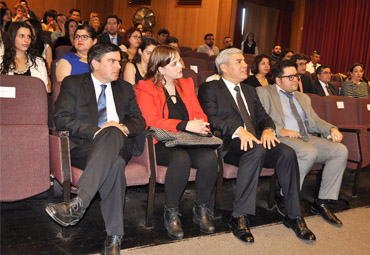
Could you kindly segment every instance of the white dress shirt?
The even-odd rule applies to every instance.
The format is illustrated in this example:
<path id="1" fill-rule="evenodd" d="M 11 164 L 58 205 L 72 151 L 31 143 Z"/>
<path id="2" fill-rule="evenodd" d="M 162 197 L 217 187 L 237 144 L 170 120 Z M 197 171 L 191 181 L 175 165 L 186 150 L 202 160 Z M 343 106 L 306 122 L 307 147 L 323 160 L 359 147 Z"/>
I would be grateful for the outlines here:
<path id="1" fill-rule="evenodd" d="M 308 62 L 310 63 L 307 63 L 306 67 L 306 71 L 310 72 L 311 73 L 315 73 L 314 63 L 313 65 L 312 61 Z M 318 67 L 321 66 L 318 62 L 316 65 L 316 71 Z"/>
<path id="2" fill-rule="evenodd" d="M 330 94 L 328 91 L 327 86 L 328 85 L 324 83 L 320 80 L 318 80 L 320 84 L 322 87 L 323 91 L 324 91 L 326 96 L 329 96 Z"/>

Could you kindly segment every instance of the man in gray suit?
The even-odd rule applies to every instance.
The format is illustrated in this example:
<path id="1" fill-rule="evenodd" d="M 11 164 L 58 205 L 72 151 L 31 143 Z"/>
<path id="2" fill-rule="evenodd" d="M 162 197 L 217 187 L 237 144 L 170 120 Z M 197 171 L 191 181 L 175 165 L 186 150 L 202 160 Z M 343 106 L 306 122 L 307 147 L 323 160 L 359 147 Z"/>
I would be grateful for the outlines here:
<path id="1" fill-rule="evenodd" d="M 275 65 L 272 69 L 276 84 L 257 88 L 257 92 L 261 102 L 267 112 L 273 120 L 276 126 L 276 132 L 280 141 L 288 145 L 296 151 L 299 166 L 301 187 L 306 174 L 310 171 L 314 163 L 320 163 L 325 164 L 323 171 L 322 179 L 318 197 L 311 206 L 311 211 L 322 216 L 326 220 L 338 226 L 342 226 L 342 222 L 330 211 L 328 204 L 329 200 L 337 200 L 339 194 L 343 173 L 345 169 L 348 155 L 348 151 L 346 147 L 340 143 L 343 137 L 336 127 L 329 123 L 319 118 L 312 108 L 310 98 L 306 95 L 297 91 L 299 75 L 296 64 L 290 61 L 283 61 Z M 323 137 L 318 137 L 310 134 L 319 134 Z"/>
<path id="2" fill-rule="evenodd" d="M 201 52 L 206 53 L 210 56 L 214 55 L 218 55 L 219 53 L 219 48 L 214 45 L 214 43 L 215 39 L 213 34 L 211 33 L 209 33 L 204 36 L 204 38 L 205 44 L 198 47 L 197 52 Z"/>

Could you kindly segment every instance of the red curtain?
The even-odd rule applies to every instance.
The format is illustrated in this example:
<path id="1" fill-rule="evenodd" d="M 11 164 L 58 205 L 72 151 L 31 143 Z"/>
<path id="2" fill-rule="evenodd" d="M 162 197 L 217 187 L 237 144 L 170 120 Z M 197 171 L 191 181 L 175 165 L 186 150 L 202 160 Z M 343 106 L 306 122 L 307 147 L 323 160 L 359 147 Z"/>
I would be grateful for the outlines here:
<path id="1" fill-rule="evenodd" d="M 370 76 L 370 0 L 306 0 L 304 23 L 301 48 L 301 52 L 308 54 L 312 53 L 313 49 L 321 52 L 321 63 L 330 65 L 333 72 L 347 72 L 352 64 L 356 62 L 362 62 L 365 66 L 365 75 Z"/>

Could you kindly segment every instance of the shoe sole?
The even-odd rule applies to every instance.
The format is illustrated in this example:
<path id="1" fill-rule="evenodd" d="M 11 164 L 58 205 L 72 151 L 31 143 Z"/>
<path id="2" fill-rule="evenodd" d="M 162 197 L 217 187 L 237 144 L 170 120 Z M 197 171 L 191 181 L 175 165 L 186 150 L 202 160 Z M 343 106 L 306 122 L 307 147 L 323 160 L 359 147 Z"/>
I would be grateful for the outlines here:
<path id="1" fill-rule="evenodd" d="M 215 232 L 215 230 L 211 231 L 207 231 L 203 229 L 200 227 L 200 231 L 203 233 L 207 234 L 211 234 Z M 193 217 L 192 219 L 194 224 L 196 224 L 200 226 L 200 222 L 198 221 Z"/>
<path id="2" fill-rule="evenodd" d="M 57 217 L 56 216 L 49 207 L 46 207 L 45 209 L 48 214 L 53 220 L 59 224 L 64 227 L 72 226 L 76 225 L 79 220 L 75 220 L 70 223 L 66 223 L 61 220 Z"/>

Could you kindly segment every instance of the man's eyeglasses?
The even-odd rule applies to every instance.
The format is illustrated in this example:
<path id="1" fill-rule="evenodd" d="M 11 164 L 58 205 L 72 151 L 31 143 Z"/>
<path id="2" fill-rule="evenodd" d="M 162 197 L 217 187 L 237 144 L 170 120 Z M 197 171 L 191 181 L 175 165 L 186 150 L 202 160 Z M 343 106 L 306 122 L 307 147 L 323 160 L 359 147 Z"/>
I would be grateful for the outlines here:
<path id="1" fill-rule="evenodd" d="M 89 38 L 93 38 L 91 36 L 87 35 L 74 35 L 74 39 L 77 40 L 81 39 L 80 38 L 84 41 L 85 41 Z"/>
<path id="2" fill-rule="evenodd" d="M 134 35 L 136 36 L 132 36 L 129 38 L 139 39 L 143 38 L 140 36 Z"/>
<path id="3" fill-rule="evenodd" d="M 321 74 L 328 75 L 326 74 L 332 75 L 332 72 L 322 72 Z"/>
<path id="4" fill-rule="evenodd" d="M 295 74 L 297 75 L 291 75 L 283 76 L 279 76 L 279 78 L 287 78 L 290 80 L 288 81 L 293 81 L 295 77 L 296 78 L 299 80 L 301 77 L 301 75 L 299 74 Z"/>

